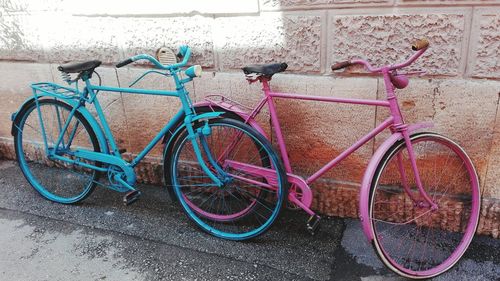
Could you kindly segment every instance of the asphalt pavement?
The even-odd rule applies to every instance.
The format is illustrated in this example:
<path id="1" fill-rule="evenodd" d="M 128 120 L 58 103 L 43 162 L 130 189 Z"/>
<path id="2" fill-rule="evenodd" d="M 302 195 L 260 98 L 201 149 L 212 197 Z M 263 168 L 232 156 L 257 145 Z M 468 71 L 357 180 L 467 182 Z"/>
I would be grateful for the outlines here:
<path id="1" fill-rule="evenodd" d="M 143 195 L 138 202 L 126 207 L 121 203 L 123 195 L 100 187 L 88 198 L 77 205 L 63 205 L 50 202 L 40 197 L 25 180 L 15 162 L 0 160 L 0 280 L 244 280 L 403 280 L 384 267 L 363 235 L 358 220 L 334 218 L 324 218 L 319 233 L 313 237 L 305 231 L 306 214 L 286 210 L 272 228 L 264 236 L 245 242 L 235 242 L 218 239 L 200 231 L 187 218 L 178 206 L 171 201 L 163 186 L 140 186 Z M 435 280 L 500 280 L 500 240 L 478 235 L 474 240 L 469 250 L 456 266 Z"/>

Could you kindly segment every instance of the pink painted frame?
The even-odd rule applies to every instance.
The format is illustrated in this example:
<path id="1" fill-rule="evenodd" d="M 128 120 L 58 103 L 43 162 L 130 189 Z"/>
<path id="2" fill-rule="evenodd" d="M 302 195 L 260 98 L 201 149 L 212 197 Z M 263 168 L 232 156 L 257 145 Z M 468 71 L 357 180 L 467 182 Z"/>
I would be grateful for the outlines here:
<path id="1" fill-rule="evenodd" d="M 427 47 L 418 51 L 403 63 L 376 68 L 372 66 L 366 60 L 352 60 L 350 64 L 362 64 L 370 73 L 382 73 L 386 90 L 386 100 L 374 100 L 302 95 L 290 93 L 273 92 L 270 88 L 268 79 L 263 78 L 259 79 L 263 87 L 264 96 L 256 106 L 249 113 L 233 104 L 225 102 L 225 97 L 220 101 L 214 101 L 208 97 L 205 101 L 195 104 L 195 107 L 207 106 L 212 107 L 221 107 L 238 115 L 247 123 L 264 135 L 267 135 L 260 125 L 256 122 L 255 118 L 267 103 L 270 114 L 271 122 L 275 132 L 278 146 L 289 181 L 302 189 L 302 197 L 299 201 L 292 192 L 289 196 L 289 200 L 295 203 L 311 215 L 316 215 L 310 208 L 312 200 L 312 194 L 308 186 L 351 154 L 385 129 L 390 128 L 392 135 L 381 144 L 370 161 L 365 172 L 361 186 L 359 210 L 364 232 L 368 239 L 373 241 L 373 231 L 368 219 L 369 215 L 369 207 L 368 203 L 372 177 L 378 164 L 385 153 L 393 144 L 402 139 L 406 142 L 410 160 L 418 188 L 424 198 L 431 207 L 435 208 L 435 205 L 423 189 L 420 179 L 411 142 L 409 133 L 420 128 L 431 127 L 433 123 L 419 123 L 411 125 L 405 124 L 395 95 L 393 82 L 395 70 L 402 68 L 411 64 L 425 52 Z M 276 98 L 302 100 L 386 107 L 390 110 L 390 116 L 376 127 L 305 180 L 293 173 L 275 105 L 273 99 Z M 247 167 L 243 164 L 231 163 L 236 167 L 252 173 L 261 174 L 267 177 L 273 177 L 265 171 L 257 170 L 253 167 Z M 398 73 L 399 77 L 404 76 Z"/>
<path id="2" fill-rule="evenodd" d="M 386 100 L 372 100 L 300 95 L 288 93 L 273 92 L 267 82 L 271 79 L 261 76 L 257 79 L 263 84 L 264 97 L 255 108 L 246 111 L 240 108 L 239 104 L 222 96 L 222 100 L 212 100 L 209 96 L 206 100 L 195 105 L 195 107 L 208 107 L 213 110 L 231 112 L 234 116 L 226 116 L 232 118 L 236 115 L 265 136 L 265 132 L 255 119 L 256 116 L 267 103 L 278 145 L 287 174 L 288 182 L 302 191 L 299 195 L 293 188 L 287 198 L 312 216 L 306 225 L 310 228 L 309 222 L 317 216 L 310 208 L 312 200 L 312 193 L 308 185 L 316 180 L 385 129 L 390 128 L 391 134 L 378 148 L 373 155 L 365 171 L 361 185 L 359 200 L 359 212 L 363 230 L 366 236 L 378 252 L 385 250 L 374 240 L 374 228 L 370 219 L 370 194 L 372 190 L 372 184 L 378 167 L 383 161 L 385 154 L 398 142 L 404 142 L 407 151 L 417 188 L 423 200 L 416 198 L 412 194 L 408 185 L 407 177 L 401 162 L 400 153 L 397 157 L 403 189 L 416 204 L 425 204 L 431 211 L 438 207 L 423 189 L 417 166 L 411 138 L 415 138 L 411 133 L 416 130 L 432 126 L 432 123 L 405 124 L 394 91 L 396 87 L 400 89 L 405 88 L 408 84 L 408 79 L 405 75 L 397 74 L 396 70 L 411 64 L 426 51 L 427 47 L 419 50 L 406 61 L 400 64 L 384 66 L 379 68 L 372 67 L 367 61 L 361 60 L 339 63 L 333 69 L 353 64 L 362 64 L 370 73 L 382 73 L 386 90 Z M 273 99 L 280 98 L 363 105 L 388 107 L 390 111 L 390 116 L 346 150 L 341 153 L 308 178 L 304 179 L 293 173 Z M 473 196 L 471 219 L 467 227 L 467 235 L 463 237 L 462 241 L 450 256 L 437 267 L 421 272 L 406 269 L 386 255 L 379 255 L 383 262 L 390 268 L 402 276 L 413 278 L 427 277 L 433 277 L 444 272 L 452 267 L 460 258 L 468 247 L 478 223 L 480 206 L 480 196 L 479 183 L 475 169 L 470 159 L 462 148 L 446 137 L 440 136 L 444 144 L 449 143 L 454 152 L 463 160 L 470 175 L 475 175 L 471 180 Z M 264 188 L 273 189 L 276 185 L 275 170 L 227 160 L 223 165 L 229 165 L 236 170 L 242 170 L 246 173 L 265 177 L 268 184 L 258 184 Z M 429 136 L 436 138 L 436 134 L 419 133 L 417 138 Z"/>

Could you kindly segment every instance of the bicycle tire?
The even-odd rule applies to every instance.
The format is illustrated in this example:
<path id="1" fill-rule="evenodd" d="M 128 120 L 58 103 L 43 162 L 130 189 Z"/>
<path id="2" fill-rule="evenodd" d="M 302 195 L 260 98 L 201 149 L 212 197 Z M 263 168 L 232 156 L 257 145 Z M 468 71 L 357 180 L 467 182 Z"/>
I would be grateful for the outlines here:
<path id="1" fill-rule="evenodd" d="M 224 161 L 238 158 L 239 161 L 245 161 L 253 165 L 260 165 L 261 151 L 265 151 L 270 162 L 270 166 L 276 173 L 276 190 L 272 191 L 265 189 L 260 190 L 257 185 L 252 186 L 238 178 L 249 176 L 241 173 L 237 175 L 226 166 L 225 171 L 230 174 L 231 180 L 221 188 L 215 187 L 201 169 L 193 152 L 188 150 L 193 147 L 188 141 L 187 131 L 181 134 L 174 146 L 170 167 L 170 177 L 175 194 L 185 213 L 195 224 L 208 233 L 217 237 L 230 240 L 244 240 L 256 237 L 268 230 L 279 214 L 287 193 L 287 184 L 285 174 L 281 162 L 269 143 L 265 138 L 248 125 L 235 120 L 223 118 L 221 119 L 211 119 L 208 123 L 211 129 L 208 141 L 211 153 Z M 246 155 L 240 154 L 241 148 L 231 148 L 231 152 L 222 154 L 219 150 L 231 134 L 240 134 L 237 143 L 250 144 L 246 149 L 250 149 L 251 158 L 245 159 Z M 251 180 L 260 180 L 264 183 L 268 183 L 264 178 L 252 177 Z M 251 147 L 257 147 L 259 156 L 255 155 L 255 151 Z M 195 128 L 201 127 L 204 123 L 196 123 Z M 202 206 L 210 199 L 209 206 Z M 264 200 L 260 194 L 266 194 Z M 225 137 L 221 143 L 221 135 Z M 187 163 L 183 168 L 181 163 Z M 264 164 L 268 169 L 269 164 Z M 253 161 L 257 157 L 259 161 Z"/>
<path id="2" fill-rule="evenodd" d="M 59 160 L 49 159 L 46 153 L 40 119 L 42 119 L 48 145 L 54 146 L 56 137 L 53 133 L 61 129 L 61 122 L 68 121 L 64 119 L 64 112 L 69 113 L 73 107 L 61 101 L 53 99 L 39 99 L 38 104 L 34 99 L 18 113 L 19 117 L 14 129 L 14 142 L 17 161 L 23 174 L 32 187 L 43 197 L 51 201 L 64 204 L 71 204 L 79 202 L 88 197 L 94 190 L 100 174 L 94 170 L 73 164 L 69 164 Z M 52 149 L 61 149 L 64 144 L 65 136 L 67 144 L 65 156 L 70 158 L 69 153 L 72 147 L 80 147 L 89 148 L 96 152 L 100 152 L 100 147 L 95 132 L 82 114 L 76 111 L 74 116 L 63 139 L 63 143 L 57 148 L 52 147 Z M 55 113 L 55 117 L 49 113 Z M 98 166 L 98 163 L 90 163 Z M 40 118 L 39 111 L 43 116 Z M 82 131 L 87 134 L 81 135 Z"/>
<path id="3" fill-rule="evenodd" d="M 477 174 L 469 157 L 457 143 L 443 136 L 433 133 L 418 133 L 410 136 L 417 161 L 417 167 L 425 191 L 438 206 L 434 211 L 418 191 L 409 161 L 405 161 L 407 150 L 404 140 L 399 141 L 389 148 L 380 162 L 372 180 L 369 211 L 373 232 L 373 244 L 376 252 L 386 266 L 398 274 L 407 278 L 420 279 L 435 277 L 447 271 L 457 263 L 471 243 L 479 221 L 480 201 L 480 192 Z"/>
<path id="4" fill-rule="evenodd" d="M 177 197 L 170 184 L 171 180 L 171 173 L 170 171 L 171 159 L 170 159 L 173 153 L 173 148 L 180 136 L 185 130 L 185 128 L 178 131 L 175 130 L 182 126 L 183 126 L 183 118 L 177 123 L 179 124 L 174 125 L 172 130 L 168 132 L 165 138 L 169 138 L 164 140 L 165 144 L 163 150 L 163 179 L 166 186 L 168 193 L 172 201 L 177 201 Z M 203 106 L 201 107 L 196 107 L 195 110 L 197 114 L 199 114 L 216 111 L 220 112 L 224 112 L 221 117 L 225 118 L 234 119 L 238 121 L 244 122 L 244 120 L 238 115 L 234 113 L 217 106 Z"/>

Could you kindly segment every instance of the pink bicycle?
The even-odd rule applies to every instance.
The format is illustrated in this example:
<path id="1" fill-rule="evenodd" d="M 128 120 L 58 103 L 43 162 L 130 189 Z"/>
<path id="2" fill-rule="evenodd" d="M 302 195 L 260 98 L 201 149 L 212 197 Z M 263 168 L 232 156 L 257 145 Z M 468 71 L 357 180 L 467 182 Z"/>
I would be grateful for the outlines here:
<path id="1" fill-rule="evenodd" d="M 267 104 L 270 114 L 270 118 L 290 186 L 288 197 L 289 203 L 301 208 L 310 215 L 306 227 L 313 233 L 319 225 L 320 217 L 310 209 L 313 197 L 309 185 L 382 131 L 389 128 L 392 134 L 377 149 L 367 167 L 361 184 L 359 208 L 363 231 L 385 265 L 398 274 L 410 278 L 428 278 L 436 276 L 450 269 L 461 257 L 469 246 L 478 225 L 480 205 L 480 192 L 477 174 L 472 162 L 463 149 L 455 142 L 444 136 L 429 132 L 415 132 L 433 125 L 428 123 L 405 124 L 393 89 L 404 89 L 408 84 L 407 75 L 396 71 L 410 65 L 427 50 L 429 43 L 425 40 L 420 40 L 411 47 L 417 52 L 403 63 L 375 68 L 364 60 L 345 61 L 332 66 L 333 71 L 357 64 L 363 65 L 369 72 L 383 75 L 387 96 L 386 100 L 373 100 L 315 96 L 273 92 L 268 84 L 273 75 L 286 70 L 287 64 L 252 65 L 242 68 L 249 82 L 262 82 L 264 97 L 253 109 L 246 111 L 238 103 L 219 95 L 210 95 L 202 102 L 195 104 L 197 113 L 209 111 L 225 111 L 224 117 L 243 121 L 264 135 L 267 135 L 255 118 Z M 390 117 L 329 162 L 322 168 L 307 178 L 294 174 L 288 155 L 274 102 L 274 98 L 280 98 L 386 107 L 390 110 Z M 260 166 L 254 166 L 240 162 L 225 161 L 224 165 L 256 178 L 265 178 L 270 191 L 276 177 L 274 170 Z M 225 151 L 232 149 L 226 144 Z"/>

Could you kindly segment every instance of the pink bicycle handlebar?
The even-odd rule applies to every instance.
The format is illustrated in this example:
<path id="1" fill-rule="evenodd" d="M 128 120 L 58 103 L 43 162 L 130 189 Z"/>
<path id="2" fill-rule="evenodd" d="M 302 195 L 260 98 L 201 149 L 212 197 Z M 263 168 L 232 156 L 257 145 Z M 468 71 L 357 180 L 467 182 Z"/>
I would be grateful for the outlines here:
<path id="1" fill-rule="evenodd" d="M 375 68 L 369 62 L 365 60 L 359 59 L 337 63 L 331 66 L 332 70 L 336 70 L 344 68 L 351 65 L 358 64 L 364 65 L 367 70 L 372 73 L 381 72 L 385 68 L 388 70 L 393 70 L 402 68 L 407 66 L 413 63 L 417 59 L 428 49 L 429 43 L 426 39 L 421 39 L 412 45 L 412 50 L 418 51 L 411 56 L 408 60 L 402 63 Z"/>

